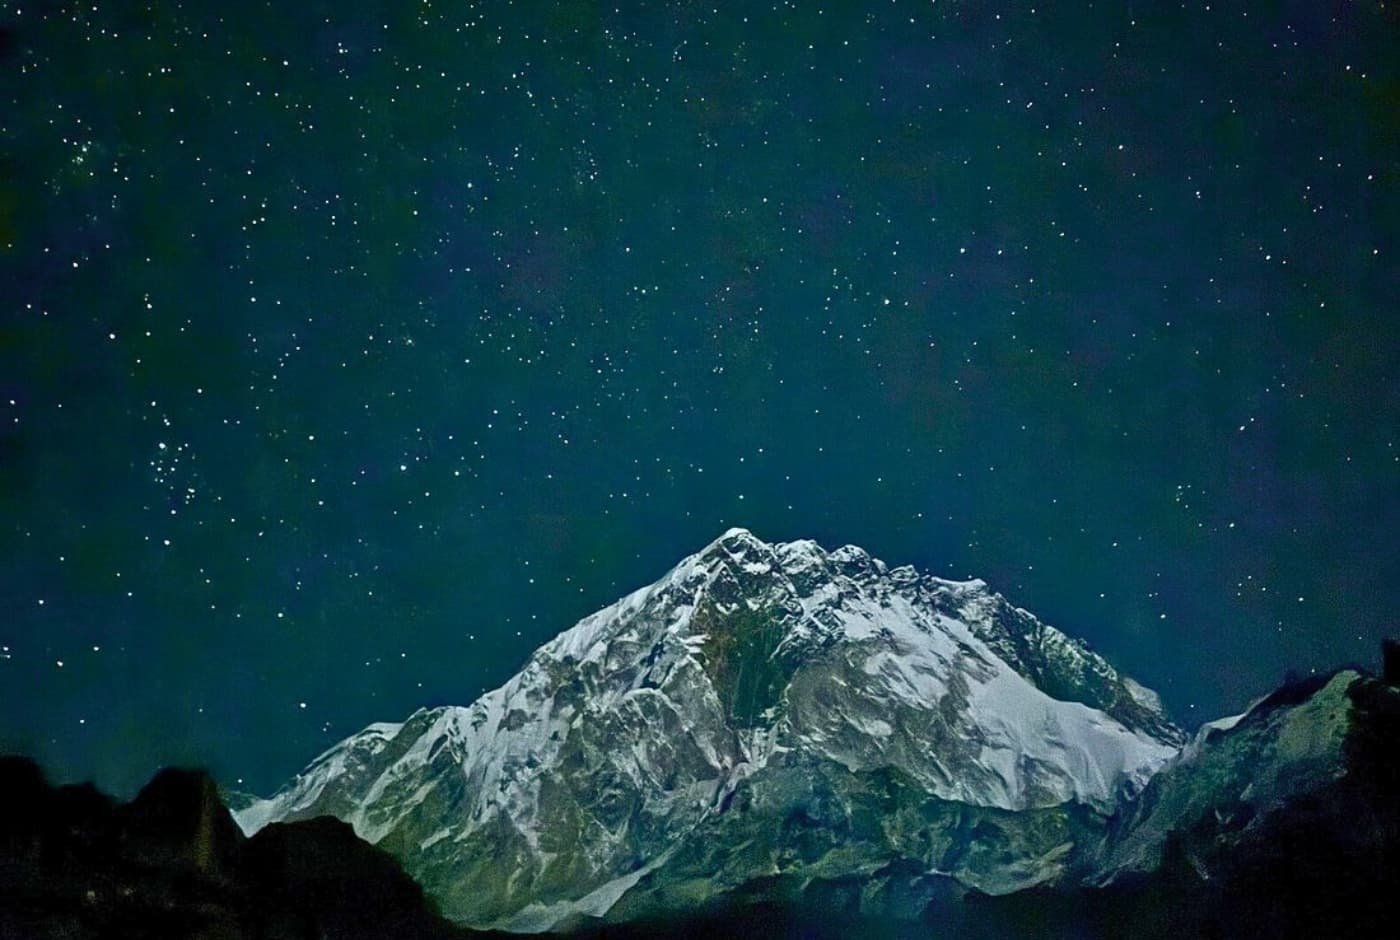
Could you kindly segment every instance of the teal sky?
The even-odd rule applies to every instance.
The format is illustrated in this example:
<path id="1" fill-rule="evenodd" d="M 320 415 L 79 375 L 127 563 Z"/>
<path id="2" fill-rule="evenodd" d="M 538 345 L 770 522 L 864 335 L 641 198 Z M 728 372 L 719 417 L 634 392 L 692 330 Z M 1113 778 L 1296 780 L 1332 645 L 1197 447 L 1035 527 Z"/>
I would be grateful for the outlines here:
<path id="1" fill-rule="evenodd" d="M 978 576 L 1157 689 L 1184 725 L 1236 711 L 1291 671 L 1373 661 L 1399 606 L 1396 296 L 1400 296 L 1400 23 L 1382 4 L 1053 5 L 435 3 L 0 3 L 0 731 L 0 745 L 35 754 L 55 773 L 129 791 L 165 762 L 197 763 L 266 791 L 344 734 L 428 704 L 465 703 L 509 677 L 534 647 L 734 525 L 770 540 L 810 537 L 951 577 Z"/>

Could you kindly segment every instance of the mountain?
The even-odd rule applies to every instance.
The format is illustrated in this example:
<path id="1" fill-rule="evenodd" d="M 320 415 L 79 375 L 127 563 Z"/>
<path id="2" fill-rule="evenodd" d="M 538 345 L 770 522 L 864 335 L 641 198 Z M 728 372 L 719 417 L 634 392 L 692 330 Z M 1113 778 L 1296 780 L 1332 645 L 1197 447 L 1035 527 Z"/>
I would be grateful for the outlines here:
<path id="1" fill-rule="evenodd" d="M 273 823 L 331 814 L 401 861 L 453 921 L 528 932 L 605 919 L 640 921 L 760 892 L 788 897 L 827 886 L 860 913 L 908 915 L 951 889 L 1000 895 L 1062 880 L 1093 865 L 1120 802 L 1140 792 L 1186 741 L 1153 694 L 1089 649 L 974 581 L 950 581 L 883 564 L 852 545 L 828 551 L 809 541 L 770 544 L 735 528 L 646 587 L 586 618 L 535 652 L 515 678 L 468 706 L 419 710 L 402 723 L 377 723 L 326 751 L 270 799 L 245 802 L 234 816 L 246 833 Z"/>
<path id="2" fill-rule="evenodd" d="M 1218 938 L 1370 938 L 1396 935 L 1393 889 L 1400 876 L 1400 677 L 1389 667 L 1382 680 L 1353 669 L 1287 683 L 1237 717 L 1207 725 L 1135 795 L 1129 795 L 1066 877 L 1007 894 L 987 895 L 923 865 L 901 863 L 867 873 L 842 873 L 839 864 L 813 875 L 798 864 L 750 879 L 729 891 L 696 893 L 691 902 L 638 911 L 635 897 L 676 871 L 671 863 L 654 869 L 616 904 L 627 917 L 580 922 L 560 940 L 643 940 L 651 937 L 912 940 L 1003 940 L 1007 937 L 1071 940 Z M 267 825 L 248 839 L 236 828 L 207 775 L 196 771 L 162 770 L 131 804 L 120 805 L 89 785 L 51 787 L 32 760 L 0 756 L 0 938 L 117 938 L 173 940 L 271 940 L 468 940 L 489 935 L 451 925 L 436 915 L 421 889 L 388 854 L 356 837 L 350 826 L 331 817 Z M 901 825 L 898 805 L 874 806 L 893 827 Z M 809 848 L 821 835 L 805 828 Z"/>
<path id="3" fill-rule="evenodd" d="M 1388 643 L 1381 677 L 1354 668 L 1287 682 L 1238 716 L 1209 723 L 1188 739 L 1165 718 L 1157 698 L 1087 649 L 973 581 L 952 582 L 885 565 L 851 546 L 828 552 L 808 541 L 769 545 L 734 529 L 651 584 L 588 618 L 536 652 L 514 679 L 469 707 L 420 710 L 400 724 L 375 724 L 327 751 L 271 799 L 224 793 L 203 772 L 166 769 L 124 806 L 87 785 L 52 787 L 30 760 L 0 756 L 0 937 L 467 940 L 487 928 L 558 931 L 577 940 L 732 936 L 1086 940 L 1176 938 L 1380 937 L 1397 933 L 1392 889 L 1400 882 L 1400 646 Z"/>
<path id="4" fill-rule="evenodd" d="M 800 937 L 804 940 L 928 940 L 997 940 L 1017 936 L 1048 940 L 1176 940 L 1182 937 L 1276 940 L 1286 937 L 1382 937 L 1397 934 L 1393 894 L 1400 870 L 1400 675 L 1389 667 L 1382 680 L 1353 669 L 1287 683 L 1239 716 L 1207 725 L 1109 820 L 1098 847 L 1078 853 L 1080 867 L 1059 881 L 1001 895 L 985 894 L 917 864 L 896 864 L 868 874 L 840 874 L 839 866 L 810 878 L 797 866 L 667 908 L 578 924 L 567 940 L 643 940 L 652 937 Z M 249 839 L 238 831 L 206 774 L 164 769 L 124 807 L 89 785 L 52 787 L 28 759 L 0 756 L 0 937 L 20 939 L 359 940 L 389 936 L 412 940 L 465 940 L 488 935 L 448 925 L 394 860 L 332 817 L 267 825 Z M 668 863 L 640 879 L 635 892 L 672 870 Z"/>

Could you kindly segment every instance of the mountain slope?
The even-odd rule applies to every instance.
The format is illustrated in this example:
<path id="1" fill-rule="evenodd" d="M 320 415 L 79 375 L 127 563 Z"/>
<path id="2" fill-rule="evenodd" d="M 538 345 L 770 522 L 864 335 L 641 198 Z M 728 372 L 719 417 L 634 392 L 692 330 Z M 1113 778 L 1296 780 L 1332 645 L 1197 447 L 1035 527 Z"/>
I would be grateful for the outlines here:
<path id="1" fill-rule="evenodd" d="M 1334 812 L 1329 839 L 1355 840 L 1350 853 L 1361 857 L 1364 844 L 1395 846 L 1400 840 L 1395 786 L 1400 784 L 1400 691 L 1381 681 L 1349 669 L 1284 685 L 1238 717 L 1210 723 L 1114 819 L 1092 882 L 1108 885 L 1160 870 L 1168 861 L 1185 862 L 1203 879 L 1214 878 L 1278 838 L 1278 828 L 1290 825 L 1303 813 Z"/>
<path id="2" fill-rule="evenodd" d="M 1184 741 L 1154 696 L 1082 645 L 1007 603 L 979 581 L 954 582 L 893 568 L 850 546 L 828 552 L 808 540 L 770 545 L 737 528 L 682 562 L 657 582 L 592 615 L 538 650 L 513 679 L 470 706 L 420 710 L 401 724 L 375 724 L 327 751 L 272 798 L 247 804 L 235 817 L 248 833 L 270 822 L 332 814 L 399 858 L 454 920 L 521 930 L 543 929 L 583 917 L 630 917 L 721 895 L 756 878 L 778 876 L 800 882 L 910 867 L 997 894 L 1056 878 L 1096 839 L 1120 795 L 1139 790 Z"/>

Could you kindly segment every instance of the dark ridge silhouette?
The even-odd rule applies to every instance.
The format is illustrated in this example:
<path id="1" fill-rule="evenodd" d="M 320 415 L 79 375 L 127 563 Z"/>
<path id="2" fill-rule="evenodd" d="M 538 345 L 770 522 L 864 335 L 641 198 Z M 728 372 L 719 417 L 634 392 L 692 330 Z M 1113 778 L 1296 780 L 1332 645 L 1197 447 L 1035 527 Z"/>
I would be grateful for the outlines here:
<path id="1" fill-rule="evenodd" d="M 212 877 L 227 877 L 236 865 L 244 837 L 220 800 L 216 783 L 203 771 L 168 768 L 157 773 L 132 802 L 120 808 L 118 813 L 124 845 L 129 853 L 164 868 L 193 870 Z"/>
<path id="2" fill-rule="evenodd" d="M 1278 709 L 1295 706 L 1305 701 L 1325 686 L 1333 677 L 1334 673 L 1300 675 L 1295 672 L 1289 672 L 1284 678 L 1281 684 L 1256 704 L 1244 720 L 1252 722 L 1261 722 L 1272 712 Z"/>
<path id="3" fill-rule="evenodd" d="M 391 856 L 357 837 L 349 824 L 327 816 L 299 822 L 273 824 L 259 831 L 247 844 L 243 857 L 245 882 L 257 897 L 270 901 L 273 910 L 293 909 L 315 915 L 319 927 L 332 937 L 368 936 L 454 939 L 472 935 L 441 920 L 420 887 Z"/>
<path id="4" fill-rule="evenodd" d="M 201 770 L 164 769 L 129 803 L 121 806 L 89 784 L 55 787 L 48 783 L 38 765 L 26 758 L 0 755 L 0 937 L 4 940 L 359 940 L 462 940 L 501 936 L 458 928 L 439 916 L 418 887 L 389 855 L 357 838 L 346 824 L 327 818 L 268 827 L 251 840 L 244 837 L 221 802 L 214 781 Z"/>

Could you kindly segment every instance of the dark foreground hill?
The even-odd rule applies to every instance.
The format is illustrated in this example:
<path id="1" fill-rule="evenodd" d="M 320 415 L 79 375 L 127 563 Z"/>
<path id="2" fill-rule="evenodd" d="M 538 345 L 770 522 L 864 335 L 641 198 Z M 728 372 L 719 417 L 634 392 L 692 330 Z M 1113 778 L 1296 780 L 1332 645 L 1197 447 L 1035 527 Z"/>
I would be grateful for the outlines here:
<path id="1" fill-rule="evenodd" d="M 458 929 L 437 915 L 419 888 L 390 856 L 357 838 L 347 824 L 328 818 L 270 826 L 249 840 L 234 824 L 211 778 L 202 772 L 170 769 L 160 772 L 131 803 L 119 804 L 89 785 L 54 787 L 30 759 L 0 756 L 0 939 L 93 940 L 112 938 L 189 940 L 467 940 L 491 935 Z"/>

